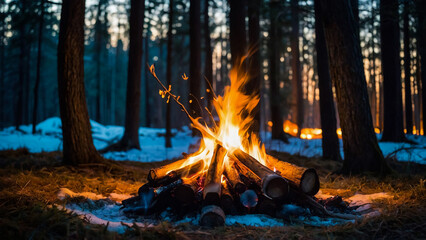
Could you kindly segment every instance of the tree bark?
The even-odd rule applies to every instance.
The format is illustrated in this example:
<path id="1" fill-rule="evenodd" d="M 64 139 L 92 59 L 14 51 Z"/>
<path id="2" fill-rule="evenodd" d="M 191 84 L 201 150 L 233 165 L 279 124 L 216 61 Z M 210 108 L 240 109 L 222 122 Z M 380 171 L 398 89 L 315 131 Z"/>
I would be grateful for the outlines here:
<path id="1" fill-rule="evenodd" d="M 388 172 L 389 168 L 378 145 L 375 133 L 373 128 L 370 108 L 360 46 L 359 42 L 355 34 L 356 28 L 355 20 L 350 13 L 351 9 L 348 1 L 334 0 L 320 0 L 322 13 L 321 15 L 328 51 L 331 78 L 336 87 L 337 101 L 338 110 L 342 132 L 344 155 L 345 157 L 342 170 L 343 174 L 359 173 L 367 171 L 384 173 Z"/>
<path id="2" fill-rule="evenodd" d="M 246 55 L 247 46 L 246 33 L 245 17 L 246 17 L 246 0 L 229 0 L 230 8 L 229 19 L 230 21 L 229 26 L 230 30 L 229 37 L 230 37 L 231 59 L 231 63 L 233 66 L 238 63 L 239 59 Z"/>
<path id="3" fill-rule="evenodd" d="M 417 28 L 418 33 L 417 38 L 417 45 L 420 58 L 420 73 L 421 81 L 418 82 L 421 83 L 422 107 L 422 121 L 423 131 L 425 131 L 426 125 L 426 48 L 425 44 L 426 38 L 426 20 L 425 16 L 426 12 L 426 0 L 417 0 L 418 27 Z"/>
<path id="4" fill-rule="evenodd" d="M 325 39 L 323 26 L 321 20 L 321 8 L 319 0 L 314 0 L 315 12 L 315 26 L 316 46 L 317 58 L 318 84 L 320 97 L 319 101 L 320 105 L 320 114 L 322 133 L 322 142 L 323 158 L 339 161 L 341 160 L 339 141 L 336 131 L 337 129 L 337 124 L 336 115 L 333 97 L 332 86 L 329 68 L 326 40 Z"/>
<path id="5" fill-rule="evenodd" d="M 166 75 L 167 81 L 167 87 L 171 86 L 171 82 L 172 60 L 172 54 L 173 36 L 172 32 L 173 26 L 173 0 L 169 0 L 169 16 L 168 31 L 167 36 L 168 34 L 167 45 L 167 71 Z M 171 138 L 171 102 L 167 100 L 166 107 L 166 127 L 165 142 L 165 146 L 166 148 L 170 148 L 172 147 Z"/>
<path id="6" fill-rule="evenodd" d="M 404 1 L 403 31 L 404 35 L 403 42 L 404 40 L 404 82 L 405 86 L 404 90 L 405 96 L 405 127 L 408 134 L 412 134 L 413 128 L 413 113 L 412 106 L 411 83 L 411 66 L 410 45 L 410 41 L 409 18 L 409 1 Z"/>
<path id="7" fill-rule="evenodd" d="M 129 39 L 130 39 L 129 46 L 129 52 L 128 75 L 126 100 L 125 131 L 123 137 L 119 142 L 108 147 L 103 151 L 112 150 L 119 150 L 140 149 L 139 138 L 139 130 L 141 83 L 142 57 L 142 47 L 143 33 L 144 15 L 145 5 L 144 1 L 131 0 Z"/>
<path id="8" fill-rule="evenodd" d="M 299 129 L 298 134 L 299 136 L 303 126 L 304 116 L 304 112 L 303 91 L 301 73 L 300 59 L 299 44 L 299 8 L 298 0 L 291 0 L 291 23 L 292 29 L 290 37 L 291 53 L 292 82 L 292 112 L 293 120 L 297 125 Z"/>
<path id="9" fill-rule="evenodd" d="M 358 38 L 359 40 L 360 38 L 360 30 L 359 23 L 360 25 L 359 10 L 359 1 L 357 0 L 350 0 L 351 7 L 352 9 L 352 13 L 354 17 L 356 25 L 356 34 Z"/>
<path id="10" fill-rule="evenodd" d="M 251 95 L 258 95 L 260 99 L 261 99 L 260 92 L 261 86 L 261 74 L 260 41 L 260 12 L 261 4 L 260 0 L 249 0 L 248 5 L 248 9 L 249 29 L 248 33 L 249 41 L 249 48 L 253 50 L 249 59 L 249 73 L 250 79 L 246 86 L 246 92 Z M 250 129 L 251 133 L 259 135 L 260 123 L 261 122 L 260 115 L 260 105 L 261 105 L 260 101 L 254 110 L 254 120 Z"/>
<path id="11" fill-rule="evenodd" d="M 27 44 L 26 38 L 27 40 L 26 33 L 25 24 L 20 24 L 18 29 L 19 35 L 19 70 L 18 68 L 19 73 L 18 77 L 19 81 L 19 84 L 17 88 L 17 100 L 15 108 L 15 127 L 18 131 L 22 123 L 24 116 L 23 117 L 24 107 L 24 90 L 26 71 L 25 63 L 26 59 L 26 48 Z M 22 8 L 21 10 L 26 8 L 26 0 L 22 0 Z"/>
<path id="12" fill-rule="evenodd" d="M 41 64 L 42 53 L 41 48 L 42 50 L 43 32 L 44 25 L 45 5 L 45 0 L 41 0 L 40 7 L 39 31 L 38 34 L 38 43 L 37 60 L 36 79 L 34 89 L 34 105 L 33 110 L 32 129 L 32 133 L 35 134 L 36 132 L 37 115 L 38 109 L 38 90 L 40 82 L 40 78 Z"/>
<path id="13" fill-rule="evenodd" d="M 372 60 L 371 66 L 372 68 L 370 72 L 370 79 L 372 86 L 370 99 L 372 112 L 373 126 L 375 126 L 379 127 L 379 121 L 377 101 L 377 97 L 376 78 L 376 56 L 375 47 L 376 45 L 374 41 L 374 38 L 371 38 L 371 62 Z M 374 32 L 375 26 L 374 27 L 375 19 L 375 9 L 373 8 L 373 4 L 374 0 L 371 0 L 371 31 L 371 35 L 374 36 Z"/>
<path id="14" fill-rule="evenodd" d="M 63 161 L 67 164 L 75 164 L 97 162 L 102 161 L 102 157 L 98 153 L 93 145 L 90 122 L 86 102 L 84 84 L 84 63 L 83 59 L 84 53 L 84 30 L 85 0 L 64 0 L 62 4 L 59 36 L 58 49 L 58 86 L 59 92 L 60 114 L 62 122 L 63 140 Z"/>
<path id="15" fill-rule="evenodd" d="M 270 4 L 270 19 L 269 42 L 269 73 L 270 95 L 270 103 L 272 126 L 272 139 L 278 139 L 288 143 L 288 140 L 283 130 L 283 118 L 281 114 L 281 110 L 279 84 L 279 68 L 278 64 L 279 58 L 277 51 L 275 50 L 279 48 L 277 41 L 278 37 L 277 30 L 278 32 L 277 20 L 280 2 L 276 0 L 271 0 L 269 4 Z"/>
<path id="16" fill-rule="evenodd" d="M 148 63 L 149 65 L 149 34 L 150 24 L 148 21 L 148 27 L 147 32 L 145 38 L 145 65 L 144 69 L 145 81 L 145 103 L 146 115 L 145 113 L 146 121 L 146 127 L 151 127 L 151 114 L 152 116 L 151 110 L 150 93 L 149 74 Z"/>
<path id="17" fill-rule="evenodd" d="M 95 112 L 94 119 L 98 122 L 102 122 L 102 117 L 101 113 L 102 113 L 101 107 L 102 97 L 102 82 L 101 77 L 102 47 L 104 42 L 103 29 L 103 24 L 101 21 L 101 16 L 105 10 L 104 6 L 107 2 L 104 0 L 99 0 L 97 8 L 97 13 L 95 27 L 95 56 L 96 68 L 95 72 L 96 90 Z"/>
<path id="18" fill-rule="evenodd" d="M 382 67 L 383 75 L 384 99 L 384 127 L 381 141 L 385 141 L 400 142 L 405 140 L 403 121 L 402 99 L 400 59 L 400 42 L 398 18 L 398 0 L 382 0 L 380 3 L 380 22 L 381 44 Z"/>
<path id="19" fill-rule="evenodd" d="M 200 7 L 200 0 L 190 0 L 190 59 L 189 89 L 190 113 L 193 117 L 201 117 L 201 106 L 199 106 L 199 103 L 201 91 L 201 30 Z M 197 134 L 197 130 L 193 128 L 193 135 Z"/>
<path id="20" fill-rule="evenodd" d="M 206 91 L 207 107 L 211 112 L 212 110 L 213 92 L 214 91 L 213 86 L 213 80 L 212 59 L 212 54 L 211 39 L 210 35 L 209 18 L 209 13 L 208 15 L 209 7 L 209 0 L 205 0 L 204 9 L 204 26 L 205 54 L 205 67 L 204 71 L 206 82 Z"/>

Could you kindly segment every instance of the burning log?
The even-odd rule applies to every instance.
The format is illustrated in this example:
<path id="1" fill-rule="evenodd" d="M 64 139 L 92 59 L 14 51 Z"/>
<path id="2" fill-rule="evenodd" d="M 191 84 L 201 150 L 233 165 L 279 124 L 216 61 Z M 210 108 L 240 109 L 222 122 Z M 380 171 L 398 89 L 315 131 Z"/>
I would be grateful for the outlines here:
<path id="1" fill-rule="evenodd" d="M 234 202 L 234 198 L 231 193 L 228 185 L 226 181 L 225 183 L 222 184 L 222 188 L 220 201 L 220 205 L 224 212 L 228 215 L 236 215 L 238 212 Z"/>
<path id="2" fill-rule="evenodd" d="M 225 148 L 218 144 L 216 144 L 210 164 L 206 174 L 205 183 L 203 194 L 204 203 L 207 205 L 214 204 L 218 204 L 220 200 L 221 190 L 221 179 L 223 172 L 223 168 L 224 158 L 227 152 Z"/>
<path id="3" fill-rule="evenodd" d="M 318 175 L 315 169 L 301 167 L 291 164 L 287 162 L 281 161 L 271 156 L 268 156 L 267 163 L 269 168 L 275 168 L 280 175 L 289 181 L 290 185 L 299 189 L 304 193 L 312 196 L 316 194 L 319 190 L 320 184 Z"/>
<path id="4" fill-rule="evenodd" d="M 236 195 L 238 195 L 240 203 L 245 207 L 245 208 L 250 209 L 256 206 L 258 201 L 258 197 L 255 191 L 247 188 L 247 185 L 243 183 L 242 179 L 241 181 L 239 170 L 241 170 L 245 166 L 239 167 L 233 161 L 229 161 L 229 164 L 226 164 L 224 173 L 234 191 Z M 252 172 L 252 177 L 253 177 L 260 182 L 260 179 L 253 173 Z M 246 169 L 245 168 L 246 172 L 250 170 Z"/>
<path id="5" fill-rule="evenodd" d="M 274 217 L 276 216 L 276 213 L 278 208 L 276 202 L 264 196 L 260 196 L 259 202 L 257 206 L 256 207 L 256 212 Z"/>
<path id="6" fill-rule="evenodd" d="M 200 172 L 200 173 L 193 176 L 192 177 L 183 179 L 183 184 L 177 187 L 173 190 L 173 195 L 177 202 L 182 205 L 185 206 L 193 203 L 196 199 L 196 195 L 202 190 L 203 184 L 204 183 L 200 183 L 203 172 Z"/>
<path id="7" fill-rule="evenodd" d="M 267 167 L 263 165 L 257 160 L 248 154 L 239 149 L 235 149 L 228 154 L 235 162 L 235 159 L 239 161 L 248 168 L 255 174 L 262 179 L 261 184 L 262 190 L 265 196 L 274 199 L 280 199 L 284 197 L 288 194 L 289 190 L 289 185 L 287 181 L 283 178 Z"/>
<path id="8" fill-rule="evenodd" d="M 146 187 L 147 183 L 139 189 L 139 195 L 123 201 L 123 205 L 125 208 L 123 212 L 129 214 L 148 215 L 159 212 L 163 210 L 168 206 L 167 197 L 170 193 L 170 191 L 183 183 L 182 179 L 178 179 L 178 180 L 167 185 L 155 188 L 151 187 Z"/>
<path id="9" fill-rule="evenodd" d="M 229 161 L 229 163 L 227 164 L 225 164 L 224 174 L 226 177 L 231 186 L 237 194 L 241 194 L 245 191 L 247 190 L 247 186 L 241 181 L 239 173 L 237 169 L 235 168 L 234 163 L 233 161 Z"/>
<path id="10" fill-rule="evenodd" d="M 183 167 L 181 166 L 188 160 L 186 159 L 182 159 L 164 166 L 150 170 L 148 176 L 148 181 L 151 182 L 155 182 L 163 178 L 172 173 L 180 177 L 187 176 L 191 176 L 203 170 L 204 166 L 204 161 L 202 160 L 197 161 L 191 164 L 189 164 Z"/>

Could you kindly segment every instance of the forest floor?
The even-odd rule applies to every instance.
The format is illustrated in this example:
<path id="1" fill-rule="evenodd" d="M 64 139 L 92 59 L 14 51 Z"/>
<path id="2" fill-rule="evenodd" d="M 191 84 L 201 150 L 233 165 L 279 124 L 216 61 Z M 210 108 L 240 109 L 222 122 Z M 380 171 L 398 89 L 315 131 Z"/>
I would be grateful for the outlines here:
<path id="1" fill-rule="evenodd" d="M 382 179 L 371 175 L 357 176 L 343 176 L 333 173 L 341 167 L 340 163 L 313 158 L 294 156 L 285 153 L 271 152 L 271 154 L 299 165 L 317 169 L 321 179 L 321 194 L 339 195 L 343 197 L 352 196 L 356 193 L 368 194 L 385 192 L 393 197 L 372 202 L 375 208 L 381 209 L 381 214 L 357 222 L 340 225 L 316 227 L 302 224 L 277 227 L 257 227 L 238 225 L 227 226 L 214 229 L 206 229 L 189 224 L 174 225 L 168 222 L 164 222 L 155 226 L 144 228 L 133 226 L 121 234 L 107 230 L 107 226 L 93 224 L 61 208 L 66 203 L 58 198 L 58 192 L 62 187 L 78 193 L 88 192 L 105 196 L 134 194 L 145 181 L 150 168 L 166 164 L 171 161 L 145 163 L 128 161 L 110 161 L 105 164 L 72 166 L 61 165 L 61 152 L 31 153 L 25 149 L 12 150 L 0 151 L 0 231 L 2 239 L 60 239 L 64 238 L 93 239 L 237 239 L 367 239 L 377 238 L 398 239 L 426 239 L 426 165 L 407 162 L 390 162 L 396 173 Z"/>

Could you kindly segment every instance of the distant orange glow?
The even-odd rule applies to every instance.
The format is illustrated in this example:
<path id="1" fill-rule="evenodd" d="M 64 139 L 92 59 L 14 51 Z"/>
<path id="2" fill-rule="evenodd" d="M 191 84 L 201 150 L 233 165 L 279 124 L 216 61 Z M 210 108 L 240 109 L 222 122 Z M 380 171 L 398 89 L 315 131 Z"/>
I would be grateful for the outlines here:
<path id="1" fill-rule="evenodd" d="M 305 139 L 309 140 L 314 139 L 321 139 L 322 137 L 322 129 L 318 128 L 304 128 L 301 130 L 300 137 L 301 139 Z M 288 134 L 294 137 L 299 137 L 298 134 L 298 126 L 294 123 L 288 120 L 286 120 L 283 124 L 283 131 Z M 412 134 L 418 134 L 423 135 L 423 129 L 420 130 L 413 126 Z M 342 131 L 339 127 L 336 131 L 338 138 L 342 139 Z M 375 129 L 374 127 L 374 131 L 377 135 L 378 134 L 382 133 L 380 129 L 376 127 Z M 407 133 L 407 131 L 405 128 L 404 132 Z M 268 125 L 270 126 L 269 123 L 268 121 Z"/>

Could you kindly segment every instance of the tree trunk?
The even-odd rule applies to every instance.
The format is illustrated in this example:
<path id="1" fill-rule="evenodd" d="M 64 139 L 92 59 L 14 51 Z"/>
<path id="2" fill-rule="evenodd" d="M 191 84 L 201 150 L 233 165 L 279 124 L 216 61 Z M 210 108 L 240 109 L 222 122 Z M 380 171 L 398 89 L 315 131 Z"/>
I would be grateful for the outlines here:
<path id="1" fill-rule="evenodd" d="M 386 173 L 389 168 L 379 147 L 373 127 L 363 66 L 360 44 L 355 34 L 356 28 L 355 20 L 350 13 L 351 9 L 348 1 L 334 0 L 321 0 L 322 19 L 328 51 L 331 77 L 335 85 L 336 89 L 338 111 L 342 130 L 343 146 L 345 159 L 343 164 L 342 173 L 349 174 L 354 174 L 368 171 Z"/>
<path id="2" fill-rule="evenodd" d="M 149 74 L 148 63 L 149 65 L 149 34 L 150 24 L 148 21 L 148 27 L 145 38 L 145 66 L 144 70 L 145 80 L 145 103 L 146 115 L 145 113 L 146 121 L 146 127 L 151 127 L 151 114 L 152 116 L 151 110 L 150 95 L 150 91 Z"/>
<path id="3" fill-rule="evenodd" d="M 190 63 L 189 88 L 190 114 L 194 117 L 201 117 L 201 106 L 199 106 L 200 95 L 201 89 L 201 30 L 200 7 L 200 0 L 190 0 Z M 197 134 L 197 130 L 193 128 L 193 135 Z"/>
<path id="4" fill-rule="evenodd" d="M 426 40 L 426 20 L 425 16 L 426 12 L 426 0 L 417 0 L 418 25 L 417 30 L 418 31 L 417 42 L 418 50 L 420 58 L 420 62 L 421 70 L 420 68 L 421 77 L 421 81 L 418 82 L 421 83 L 422 89 L 421 93 L 422 97 L 422 121 L 423 131 L 425 131 L 426 125 L 426 46 L 423 45 Z"/>
<path id="5" fill-rule="evenodd" d="M 42 0 L 40 4 L 41 4 L 40 9 L 39 31 L 38 36 L 38 45 L 37 60 L 36 79 L 34 89 L 34 105 L 33 110 L 32 129 L 32 133 L 35 134 L 36 132 L 37 115 L 38 107 L 38 90 L 40 82 L 41 61 L 42 53 L 41 51 L 43 38 L 44 19 L 45 11 L 45 0 Z"/>
<path id="6" fill-rule="evenodd" d="M 355 21 L 356 25 L 356 34 L 358 38 L 359 40 L 360 38 L 360 30 L 359 23 L 360 25 L 359 10 L 359 4 L 358 0 L 350 0 L 351 7 L 353 16 L 354 16 Z"/>
<path id="7" fill-rule="evenodd" d="M 246 0 L 229 0 L 230 7 L 229 20 L 230 21 L 229 26 L 230 31 L 229 35 L 230 39 L 231 57 L 231 64 L 235 65 L 240 59 L 246 55 L 247 40 L 246 39 L 246 27 L 245 23 L 246 11 L 245 12 L 246 4 Z"/>
<path id="8" fill-rule="evenodd" d="M 213 81 L 212 58 L 213 58 L 212 54 L 211 39 L 210 35 L 209 18 L 209 13 L 208 15 L 209 7 L 209 0 L 205 0 L 204 7 L 204 22 L 205 54 L 205 69 L 204 71 L 206 83 L 206 91 L 207 107 L 211 112 L 212 110 L 212 103 L 214 94 L 213 93 L 214 89 L 213 88 Z"/>
<path id="9" fill-rule="evenodd" d="M 339 141 L 336 131 L 337 129 L 337 125 L 335 109 L 334 105 L 332 87 L 327 53 L 327 49 L 323 26 L 321 20 L 321 8 L 319 0 L 314 0 L 315 12 L 315 28 L 317 60 L 318 82 L 320 98 L 319 100 L 320 106 L 320 113 L 322 133 L 322 142 L 323 158 L 330 159 L 338 161 L 341 160 Z"/>
<path id="10" fill-rule="evenodd" d="M 249 71 L 250 81 L 246 85 L 246 92 L 251 95 L 258 95 L 260 99 L 261 77 L 261 67 L 260 48 L 261 44 L 260 41 L 260 12 L 261 4 L 260 0 L 249 0 L 248 5 L 249 31 L 249 48 L 254 51 L 251 55 L 249 59 Z M 261 122 L 260 115 L 260 100 L 257 107 L 253 110 L 255 114 L 251 129 L 250 130 L 253 134 L 259 135 L 260 123 Z"/>
<path id="11" fill-rule="evenodd" d="M 103 86 L 101 77 L 102 59 L 102 53 L 105 42 L 104 35 L 104 25 L 107 23 L 103 23 L 101 19 L 103 13 L 105 15 L 106 8 L 105 5 L 107 4 L 106 0 L 99 0 L 97 8 L 97 13 L 95 27 L 95 55 L 96 69 L 95 74 L 96 86 L 95 117 L 94 115 L 95 120 L 99 122 L 103 122 L 103 121 L 102 100 Z"/>
<path id="12" fill-rule="evenodd" d="M 298 0 L 291 0 L 291 23 L 292 29 L 290 37 L 291 53 L 292 82 L 292 112 L 293 120 L 297 125 L 299 129 L 298 134 L 300 136 L 300 130 L 303 128 L 304 112 L 303 91 L 301 73 L 300 59 L 299 44 L 299 20 L 298 13 L 299 9 Z"/>
<path id="13" fill-rule="evenodd" d="M 171 86 L 171 82 L 172 60 L 172 53 L 173 35 L 172 31 L 173 27 L 173 0 L 169 0 L 169 16 L 168 31 L 167 36 L 168 34 L 167 45 L 167 71 L 166 75 L 167 81 L 167 86 Z M 165 142 L 165 146 L 166 148 L 170 148 L 172 147 L 171 138 L 171 102 L 167 100 L 166 107 L 166 127 Z"/>
<path id="14" fill-rule="evenodd" d="M 139 138 L 139 121 L 141 86 L 142 55 L 142 47 L 145 1 L 131 0 L 129 39 L 130 39 L 129 46 L 128 80 L 127 86 L 126 103 L 125 132 L 121 141 L 121 147 L 124 149 L 131 149 L 133 148 L 140 149 Z"/>
<path id="15" fill-rule="evenodd" d="M 400 60 L 400 41 L 398 19 L 398 0 L 382 0 L 380 3 L 380 22 L 381 44 L 382 68 L 383 74 L 384 96 L 384 127 L 381 141 L 385 141 L 400 142 L 405 140 L 403 121 L 402 98 Z"/>
<path id="16" fill-rule="evenodd" d="M 379 127 L 379 119 L 377 108 L 378 110 L 377 102 L 377 98 L 376 77 L 376 56 L 375 47 L 376 45 L 374 41 L 374 38 L 371 38 L 371 64 L 370 79 L 372 86 L 370 99 L 372 112 L 373 126 L 375 126 Z M 374 36 L 374 32 L 375 26 L 374 27 L 375 19 L 375 15 L 373 5 L 374 0 L 371 0 L 371 31 L 371 35 Z"/>
<path id="17" fill-rule="evenodd" d="M 1 21 L 2 23 L 0 27 L 0 79 L 0 106 L 3 106 L 4 102 L 5 88 L 4 89 L 5 77 L 5 66 L 4 68 L 5 62 L 5 43 L 4 45 L 5 37 L 5 30 L 6 28 L 4 8 L 0 8 L 2 16 Z M 5 112 L 4 107 L 2 107 L 0 111 L 0 128 L 4 127 L 5 117 Z M 4 0 L 1 2 L 4 3 Z"/>
<path id="18" fill-rule="evenodd" d="M 270 11 L 269 50 L 269 72 L 270 94 L 270 105 L 272 125 L 272 139 L 279 139 L 285 142 L 288 142 L 287 138 L 283 130 L 283 119 L 281 113 L 280 95 L 279 84 L 279 68 L 278 64 L 279 58 L 278 54 L 276 50 L 279 47 L 277 42 L 278 36 L 277 18 L 280 4 L 280 2 L 276 0 L 270 0 Z"/>
<path id="19" fill-rule="evenodd" d="M 102 161 L 102 157 L 98 154 L 93 144 L 88 112 L 86 102 L 84 84 L 84 63 L 83 59 L 84 53 L 84 30 L 85 0 L 64 0 L 62 4 L 60 26 L 58 48 L 58 85 L 59 93 L 60 113 L 62 122 L 63 140 L 63 162 L 69 164 L 75 164 L 97 162 Z"/>
<path id="20" fill-rule="evenodd" d="M 412 134 L 413 128 L 413 115 L 412 106 L 411 83 L 411 60 L 410 51 L 409 18 L 409 2 L 405 0 L 404 5 L 403 27 L 404 39 L 403 37 L 404 45 L 404 79 L 405 87 L 404 91 L 405 95 L 405 127 L 408 134 Z"/>

